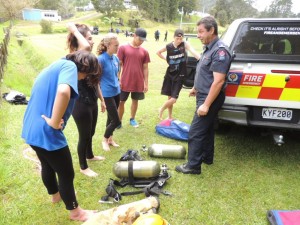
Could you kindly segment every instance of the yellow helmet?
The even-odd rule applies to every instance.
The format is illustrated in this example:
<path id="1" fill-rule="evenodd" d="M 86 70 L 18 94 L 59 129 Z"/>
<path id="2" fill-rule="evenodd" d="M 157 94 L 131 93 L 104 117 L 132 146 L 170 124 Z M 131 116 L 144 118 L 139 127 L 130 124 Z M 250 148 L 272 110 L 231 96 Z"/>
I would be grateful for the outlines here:
<path id="1" fill-rule="evenodd" d="M 168 222 L 159 215 L 157 214 L 145 214 L 147 215 L 142 215 L 139 217 L 137 219 L 133 224 L 134 225 L 171 225 Z"/>

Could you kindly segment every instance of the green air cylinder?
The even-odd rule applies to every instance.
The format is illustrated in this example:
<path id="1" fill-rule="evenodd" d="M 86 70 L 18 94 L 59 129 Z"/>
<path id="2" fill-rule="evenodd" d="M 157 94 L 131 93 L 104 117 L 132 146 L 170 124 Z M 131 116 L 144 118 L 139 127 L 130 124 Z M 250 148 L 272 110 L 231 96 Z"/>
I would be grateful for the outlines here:
<path id="1" fill-rule="evenodd" d="M 158 176 L 160 173 L 160 166 L 158 162 L 154 161 L 120 161 L 116 163 L 115 164 L 113 168 L 113 173 L 119 178 L 128 178 L 130 175 L 134 178 L 149 178 Z"/>
<path id="2" fill-rule="evenodd" d="M 179 145 L 173 145 L 157 144 L 153 144 L 148 148 L 148 152 L 149 156 L 156 157 L 165 158 L 169 158 L 184 159 L 186 154 L 186 150 L 183 146 Z"/>

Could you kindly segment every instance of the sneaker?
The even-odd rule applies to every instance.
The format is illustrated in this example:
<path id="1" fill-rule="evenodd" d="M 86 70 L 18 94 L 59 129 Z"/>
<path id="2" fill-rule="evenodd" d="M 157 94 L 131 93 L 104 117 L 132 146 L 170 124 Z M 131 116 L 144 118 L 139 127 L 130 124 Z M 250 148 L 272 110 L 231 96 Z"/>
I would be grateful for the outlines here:
<path id="1" fill-rule="evenodd" d="M 134 127 L 138 127 L 139 126 L 135 119 L 130 119 L 130 125 Z"/>

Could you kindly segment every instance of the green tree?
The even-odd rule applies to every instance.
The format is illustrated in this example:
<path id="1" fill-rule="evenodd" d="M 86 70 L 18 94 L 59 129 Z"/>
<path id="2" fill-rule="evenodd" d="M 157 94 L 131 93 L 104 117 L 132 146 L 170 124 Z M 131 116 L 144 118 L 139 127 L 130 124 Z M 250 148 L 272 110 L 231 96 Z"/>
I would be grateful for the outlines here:
<path id="1" fill-rule="evenodd" d="M 230 4 L 230 11 L 228 15 L 230 15 L 229 20 L 229 22 L 231 22 L 236 19 L 246 17 L 256 17 L 258 16 L 258 12 L 257 9 L 253 8 L 252 3 L 253 3 L 252 1 L 236 0 L 231 0 L 229 4 Z"/>
<path id="2" fill-rule="evenodd" d="M 28 7 L 29 8 L 33 6 L 39 0 L 20 0 L 16 1 L 9 0 L 11 1 L 5 0 L 0 0 L 0 13 L 1 17 L 11 20 L 16 18 L 21 14 L 22 10 L 23 9 Z"/>
<path id="3" fill-rule="evenodd" d="M 215 5 L 217 0 L 209 0 L 211 1 L 203 0 L 197 0 L 199 1 L 198 6 L 200 6 L 196 9 L 202 11 L 204 13 L 206 13 L 210 11 Z"/>
<path id="4" fill-rule="evenodd" d="M 140 11 L 131 11 L 130 14 L 130 19 L 128 21 L 128 26 L 132 27 L 131 28 L 131 31 L 134 31 L 135 28 L 139 27 L 140 21 L 144 20 L 143 19 L 143 17 Z"/>
<path id="5" fill-rule="evenodd" d="M 159 1 L 155 1 L 147 0 L 149 1 L 144 1 L 145 5 L 145 8 L 148 10 L 146 11 L 151 13 L 148 13 L 148 18 L 149 16 L 152 20 L 159 21 L 160 21 L 160 14 L 163 14 L 163 10 L 165 9 L 160 9 L 160 3 Z"/>
<path id="6" fill-rule="evenodd" d="M 60 1 L 64 1 L 62 0 L 40 0 L 35 4 L 35 8 L 43 9 L 54 10 L 58 10 L 59 8 Z"/>
<path id="7" fill-rule="evenodd" d="M 75 11 L 75 1 L 73 0 L 63 0 L 59 2 L 59 6 L 58 11 L 60 16 L 61 14 L 62 18 L 68 18 L 72 15 L 74 15 Z"/>
<path id="8" fill-rule="evenodd" d="M 159 14 L 159 1 L 157 0 L 132 0 L 132 4 L 136 5 L 139 9 L 141 12 L 141 14 L 147 17 L 152 20 L 158 20 Z"/>
<path id="9" fill-rule="evenodd" d="M 42 28 L 41 33 L 45 34 L 49 34 L 53 32 L 53 25 L 51 21 L 43 20 L 42 21 L 41 19 L 40 24 Z"/>
<path id="10" fill-rule="evenodd" d="M 271 17 L 281 18 L 282 17 L 291 17 L 294 15 L 291 10 L 293 5 L 292 0 L 273 0 L 271 4 L 267 9 L 267 10 L 262 13 L 264 16 Z"/>
<path id="11" fill-rule="evenodd" d="M 172 0 L 170 1 L 169 2 L 169 12 L 168 10 L 169 14 L 168 13 L 169 22 L 175 21 L 174 20 L 177 18 L 178 14 L 178 5 L 180 0 Z"/>
<path id="12" fill-rule="evenodd" d="M 251 5 L 257 1 L 255 0 L 244 0 L 245 3 L 249 5 Z"/>
<path id="13" fill-rule="evenodd" d="M 230 13 L 231 11 L 230 6 L 230 2 L 227 0 L 217 0 L 217 1 L 214 7 L 210 10 L 210 14 L 214 16 L 219 22 L 223 27 L 226 24 L 230 23 Z"/>
<path id="14" fill-rule="evenodd" d="M 183 7 L 184 16 L 185 15 L 186 15 L 190 13 L 196 9 L 196 5 L 198 0 L 180 0 L 179 3 L 179 8 L 180 12 Z"/>
<path id="15" fill-rule="evenodd" d="M 229 20 L 227 12 L 225 10 L 222 10 L 218 11 L 217 15 L 218 21 L 221 27 L 222 25 L 223 27 L 227 25 L 226 24 L 230 23 L 229 22 Z"/>
<path id="16" fill-rule="evenodd" d="M 169 15 L 169 13 L 170 1 L 162 1 L 159 6 L 161 8 L 158 11 L 157 17 L 160 22 L 166 22 L 170 20 Z"/>
<path id="17" fill-rule="evenodd" d="M 85 6 L 89 4 L 90 0 L 75 0 L 74 3 L 76 7 L 81 7 Z"/>
<path id="18" fill-rule="evenodd" d="M 94 6 L 96 11 L 99 12 L 100 12 L 108 16 L 112 16 L 113 13 L 116 12 L 124 11 L 125 9 L 124 5 L 123 4 L 123 0 L 93 0 L 91 1 Z"/>
<path id="19" fill-rule="evenodd" d="M 118 22 L 120 20 L 118 18 L 112 17 L 104 17 L 103 20 L 103 22 L 110 25 L 111 27 L 111 31 L 113 28 L 113 24 Z"/>
<path id="20" fill-rule="evenodd" d="M 156 21 L 165 22 L 170 22 L 174 20 L 177 17 L 178 13 L 179 0 L 132 0 L 132 3 L 137 6 L 142 13 L 144 15 L 148 18 L 152 19 Z"/>
<path id="21" fill-rule="evenodd" d="M 254 17 L 258 15 L 258 11 L 254 8 L 253 8 L 251 4 L 254 3 L 250 0 L 246 1 L 242 0 L 217 0 L 217 1 L 214 7 L 210 10 L 210 14 L 214 16 L 217 19 L 221 26 L 225 26 L 225 25 L 230 23 L 234 20 L 238 18 L 249 17 Z"/>

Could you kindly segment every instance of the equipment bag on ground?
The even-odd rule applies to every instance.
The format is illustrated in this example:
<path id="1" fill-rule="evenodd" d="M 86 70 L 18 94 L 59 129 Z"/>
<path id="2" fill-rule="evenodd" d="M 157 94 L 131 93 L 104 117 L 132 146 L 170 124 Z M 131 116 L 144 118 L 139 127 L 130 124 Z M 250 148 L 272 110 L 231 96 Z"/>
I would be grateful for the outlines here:
<path id="1" fill-rule="evenodd" d="M 158 124 L 157 124 L 155 128 L 157 133 L 163 136 L 174 139 L 179 140 L 187 141 L 188 139 L 188 135 L 190 127 L 190 125 L 178 120 L 167 119 L 162 121 Z"/>
<path id="2" fill-rule="evenodd" d="M 8 93 L 3 93 L 2 96 L 3 99 L 12 104 L 21 105 L 27 105 L 28 103 L 27 99 L 26 101 L 26 97 L 23 93 L 16 91 L 13 90 Z"/>
<path id="3" fill-rule="evenodd" d="M 299 225 L 300 223 L 300 210 L 269 210 L 267 213 L 267 217 L 270 223 L 270 225 Z"/>

